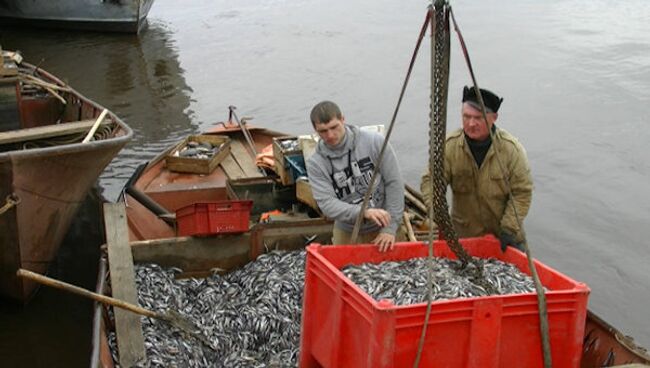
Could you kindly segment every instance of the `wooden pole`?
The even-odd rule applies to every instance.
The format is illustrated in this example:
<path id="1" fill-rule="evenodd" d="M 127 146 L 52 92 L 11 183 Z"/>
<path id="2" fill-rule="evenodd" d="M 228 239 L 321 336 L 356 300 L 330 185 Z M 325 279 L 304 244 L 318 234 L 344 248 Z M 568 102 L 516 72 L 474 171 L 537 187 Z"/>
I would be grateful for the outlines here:
<path id="1" fill-rule="evenodd" d="M 19 269 L 17 272 L 17 276 L 22 277 L 49 286 L 63 290 L 92 299 L 98 302 L 121 308 L 143 316 L 161 319 L 166 319 L 163 315 L 130 303 L 125 302 L 121 300 L 95 293 L 79 287 L 54 279 L 23 269 Z"/>
<path id="2" fill-rule="evenodd" d="M 409 239 L 409 241 L 416 242 L 417 238 L 415 237 L 414 232 L 412 226 L 410 222 L 410 219 L 407 212 L 403 212 L 403 219 L 405 226 L 407 230 L 407 234 Z"/>
<path id="3" fill-rule="evenodd" d="M 104 109 L 95 122 L 86 136 L 83 140 L 82 143 L 87 143 L 91 140 L 97 129 L 101 123 L 104 119 L 109 110 L 105 109 Z"/>
<path id="4" fill-rule="evenodd" d="M 427 214 L 428 210 L 424 204 L 412 194 L 408 191 L 405 191 L 405 195 L 406 199 L 412 203 L 419 210 L 425 214 Z"/>

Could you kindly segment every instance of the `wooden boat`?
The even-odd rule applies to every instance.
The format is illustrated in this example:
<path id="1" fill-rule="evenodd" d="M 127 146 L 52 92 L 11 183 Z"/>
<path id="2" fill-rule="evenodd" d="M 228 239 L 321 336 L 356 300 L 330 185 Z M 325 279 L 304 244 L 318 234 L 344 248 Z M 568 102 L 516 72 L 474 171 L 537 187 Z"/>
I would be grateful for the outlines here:
<path id="1" fill-rule="evenodd" d="M 169 171 L 165 165 L 165 158 L 169 151 L 163 152 L 144 167 L 138 169 L 125 188 L 124 200 L 127 206 L 127 216 L 129 227 L 129 239 L 140 240 L 176 237 L 175 229 L 168 216 L 178 209 L 196 202 L 222 200 L 233 198 L 233 186 L 243 185 L 251 191 L 250 195 L 257 195 L 259 200 L 262 194 L 268 194 L 264 191 L 268 189 L 277 194 L 276 203 L 267 203 L 265 209 L 269 210 L 286 201 L 282 196 L 294 188 L 283 188 L 274 178 L 266 177 L 255 165 L 255 154 L 271 143 L 274 138 L 287 135 L 258 127 L 249 127 L 243 132 L 238 125 L 232 121 L 221 124 L 208 133 L 230 137 L 231 153 L 209 175 L 200 175 Z M 319 218 L 315 219 L 307 218 L 303 214 L 293 222 L 315 224 L 327 223 L 331 228 L 331 222 Z M 259 214 L 261 207 L 256 205 L 252 212 Z M 253 227 L 249 233 L 256 233 L 257 228 Z M 252 144 L 248 144 L 247 134 Z"/>
<path id="2" fill-rule="evenodd" d="M 229 136 L 234 142 L 230 156 L 210 175 L 197 175 L 177 173 L 167 170 L 164 163 L 168 150 L 138 170 L 127 186 L 123 200 L 126 204 L 127 224 L 133 263 L 156 263 L 166 267 L 177 267 L 185 271 L 180 277 L 202 277 L 217 269 L 228 271 L 241 267 L 269 249 L 299 249 L 311 241 L 322 242 L 330 239 L 332 222 L 322 218 L 291 215 L 285 216 L 283 221 L 256 224 L 243 234 L 206 237 L 177 237 L 174 229 L 172 211 L 195 202 L 230 198 L 242 191 L 232 186 L 242 184 L 253 198 L 266 200 L 265 209 L 273 208 L 283 201 L 274 198 L 277 191 L 277 177 L 263 177 L 252 161 L 253 150 L 248 144 L 249 138 L 256 152 L 260 151 L 275 138 L 286 134 L 260 128 L 250 127 L 242 129 L 242 125 L 230 122 L 220 123 L 209 133 Z M 637 363 L 650 365 L 650 357 L 644 349 L 593 313 L 589 311 L 586 323 L 582 367 L 598 367 Z M 108 346 L 107 332 L 115 327 L 105 318 L 104 306 L 96 305 L 93 332 L 93 349 L 91 360 L 91 367 L 113 367 L 114 363 Z M 110 289 L 107 285 L 107 256 L 100 263 L 97 292 L 108 295 Z M 409 207 L 422 206 L 415 192 L 409 189 L 406 200 Z M 256 197 L 256 191 L 266 195 Z M 134 284 L 126 287 L 135 288 Z"/>
<path id="3" fill-rule="evenodd" d="M 152 5 L 155 0 L 125 0 L 117 1 L 73 0 L 32 0 L 28 1 L 18 0 L 0 0 L 0 24 L 12 24 L 84 30 L 125 32 L 136 33 L 141 29 L 146 22 L 146 17 Z"/>
<path id="4" fill-rule="evenodd" d="M 89 142 L 81 143 L 104 109 L 69 87 L 52 75 L 30 64 L 23 62 L 19 54 L 3 52 L 0 82 L 0 296 L 24 302 L 34 291 L 36 284 L 18 279 L 14 273 L 20 267 L 41 273 L 46 272 L 58 249 L 79 206 L 103 170 L 130 139 L 133 131 L 109 111 L 99 123 L 97 131 Z"/>

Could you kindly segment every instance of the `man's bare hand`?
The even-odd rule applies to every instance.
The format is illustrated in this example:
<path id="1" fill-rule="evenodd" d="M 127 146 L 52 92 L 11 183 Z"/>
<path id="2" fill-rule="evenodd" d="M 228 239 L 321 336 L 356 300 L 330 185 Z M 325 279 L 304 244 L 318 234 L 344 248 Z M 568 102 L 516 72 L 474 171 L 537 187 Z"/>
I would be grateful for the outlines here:
<path id="1" fill-rule="evenodd" d="M 378 245 L 380 252 L 383 252 L 394 249 L 395 240 L 395 236 L 387 233 L 379 233 L 375 239 L 373 241 L 374 244 Z"/>
<path id="2" fill-rule="evenodd" d="M 365 218 L 374 222 L 381 227 L 385 227 L 389 225 L 391 218 L 390 214 L 386 211 L 382 209 L 374 208 L 368 208 L 364 214 L 364 218 Z"/>

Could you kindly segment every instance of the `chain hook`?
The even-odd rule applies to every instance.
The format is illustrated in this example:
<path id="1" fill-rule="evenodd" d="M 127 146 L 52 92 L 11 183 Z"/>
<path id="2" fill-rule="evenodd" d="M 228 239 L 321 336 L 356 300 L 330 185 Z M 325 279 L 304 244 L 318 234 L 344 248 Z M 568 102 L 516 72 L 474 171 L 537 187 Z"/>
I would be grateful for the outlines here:
<path id="1" fill-rule="evenodd" d="M 13 207 L 19 204 L 21 201 L 20 197 L 16 194 L 14 193 L 10 193 L 12 194 L 7 195 L 5 199 L 5 204 L 1 207 L 0 208 L 0 215 L 1 215 L 8 211 Z"/>

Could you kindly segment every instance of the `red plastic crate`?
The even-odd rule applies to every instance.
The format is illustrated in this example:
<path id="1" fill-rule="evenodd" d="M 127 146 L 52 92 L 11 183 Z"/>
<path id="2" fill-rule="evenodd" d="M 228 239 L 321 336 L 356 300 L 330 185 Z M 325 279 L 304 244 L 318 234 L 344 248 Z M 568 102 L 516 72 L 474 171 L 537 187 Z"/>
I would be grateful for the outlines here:
<path id="1" fill-rule="evenodd" d="M 226 200 L 201 203 L 197 203 L 181 208 L 176 211 L 177 232 L 179 236 L 201 236 L 228 233 L 239 233 L 248 231 L 249 227 L 250 213 L 253 201 L 249 200 Z"/>
<path id="2" fill-rule="evenodd" d="M 394 252 L 380 253 L 375 245 L 322 246 L 317 244 L 308 246 L 304 293 L 299 367 L 411 367 L 414 363 L 426 311 L 426 303 L 398 306 L 387 300 L 376 301 L 358 287 L 339 270 L 347 265 L 371 262 L 396 261 L 428 256 L 428 248 L 422 243 L 403 243 L 396 245 Z M 420 367 L 543 367 L 543 361 L 536 293 L 433 301 Z M 583 283 L 577 282 L 537 261 L 535 265 L 542 284 L 548 289 L 546 294 L 550 334 L 551 351 L 554 368 L 579 367 L 581 357 L 589 288 Z M 460 241 L 469 254 L 484 258 L 493 257 L 515 265 L 523 272 L 530 274 L 525 255 L 511 248 L 502 253 L 497 239 L 491 236 L 463 239 Z M 444 241 L 435 241 L 434 256 L 456 259 Z"/>

